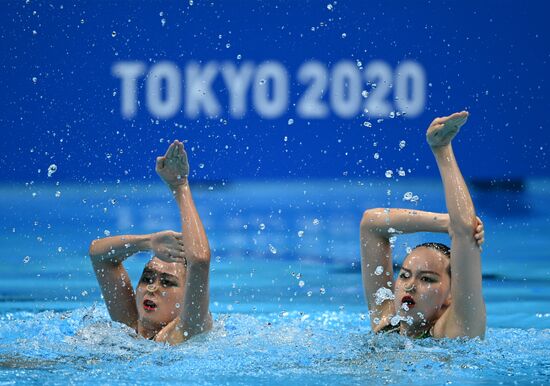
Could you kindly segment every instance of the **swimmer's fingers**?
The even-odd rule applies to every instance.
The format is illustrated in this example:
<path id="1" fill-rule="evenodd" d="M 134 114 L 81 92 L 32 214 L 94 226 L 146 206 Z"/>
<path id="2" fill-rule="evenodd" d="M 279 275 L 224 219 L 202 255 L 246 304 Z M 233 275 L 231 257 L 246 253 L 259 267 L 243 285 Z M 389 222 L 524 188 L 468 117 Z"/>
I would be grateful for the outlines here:
<path id="1" fill-rule="evenodd" d="M 169 147 L 165 155 L 165 156 L 167 159 L 171 159 L 175 156 L 174 155 L 177 145 L 175 140 Z"/>
<path id="2" fill-rule="evenodd" d="M 166 158 L 168 158 L 172 151 L 174 145 L 172 144 L 170 144 L 164 156 Z"/>
<path id="3" fill-rule="evenodd" d="M 484 229 L 482 224 L 479 224 L 476 228 L 476 232 L 474 235 L 474 237 L 478 246 L 478 247 L 482 248 L 481 247 L 484 242 Z"/>
<path id="4" fill-rule="evenodd" d="M 436 118 L 433 120 L 431 125 L 438 125 L 447 123 L 448 124 L 459 125 L 459 126 L 463 124 L 467 120 L 469 113 L 465 111 L 461 111 L 463 112 L 457 112 L 445 117 L 440 117 Z"/>
<path id="5" fill-rule="evenodd" d="M 157 157 L 156 162 L 156 171 L 158 171 L 164 168 L 165 157 Z"/>
<path id="6" fill-rule="evenodd" d="M 455 113 L 447 117 L 446 123 L 450 125 L 461 127 L 466 122 L 468 117 L 468 113 L 465 111 L 461 111 L 463 112 Z"/>
<path id="7" fill-rule="evenodd" d="M 479 247 L 480 246 L 484 243 L 484 233 L 482 230 L 480 233 L 476 233 L 474 236 Z"/>
<path id="8" fill-rule="evenodd" d="M 185 255 L 182 253 L 175 250 L 172 250 L 169 255 L 169 258 L 171 262 L 181 263 L 185 265 L 187 265 L 187 261 Z"/>

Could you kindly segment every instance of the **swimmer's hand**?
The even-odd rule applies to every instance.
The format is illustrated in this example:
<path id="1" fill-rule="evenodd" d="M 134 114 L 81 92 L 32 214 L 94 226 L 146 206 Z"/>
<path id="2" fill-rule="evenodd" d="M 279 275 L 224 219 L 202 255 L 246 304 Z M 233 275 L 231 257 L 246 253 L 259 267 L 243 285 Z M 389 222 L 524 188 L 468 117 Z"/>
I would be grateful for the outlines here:
<path id="1" fill-rule="evenodd" d="M 462 111 L 445 117 L 441 117 L 434 119 L 427 130 L 426 136 L 428 144 L 433 148 L 435 148 L 448 145 L 468 119 L 469 113 L 465 111 Z"/>
<path id="2" fill-rule="evenodd" d="M 482 246 L 484 243 L 484 225 L 482 221 L 479 217 L 476 216 L 476 223 L 474 237 L 478 246 L 480 250 L 482 250 Z M 450 222 L 451 221 L 447 220 L 447 226 L 446 224 L 447 232 L 451 237 L 452 239 L 452 233 L 450 229 Z"/>
<path id="3" fill-rule="evenodd" d="M 185 253 L 182 234 L 172 231 L 163 231 L 152 234 L 150 243 L 152 251 L 157 258 L 166 262 L 178 262 L 186 264 Z"/>
<path id="4" fill-rule="evenodd" d="M 176 139 L 169 147 L 165 155 L 157 158 L 156 163 L 156 172 L 167 185 L 172 188 L 177 186 L 186 184 L 189 173 L 189 165 L 187 155 L 181 142 Z"/>
<path id="5" fill-rule="evenodd" d="M 484 242 L 484 225 L 482 221 L 479 217 L 476 216 L 477 224 L 475 230 L 474 238 L 475 238 L 480 251 L 482 250 L 482 246 Z"/>

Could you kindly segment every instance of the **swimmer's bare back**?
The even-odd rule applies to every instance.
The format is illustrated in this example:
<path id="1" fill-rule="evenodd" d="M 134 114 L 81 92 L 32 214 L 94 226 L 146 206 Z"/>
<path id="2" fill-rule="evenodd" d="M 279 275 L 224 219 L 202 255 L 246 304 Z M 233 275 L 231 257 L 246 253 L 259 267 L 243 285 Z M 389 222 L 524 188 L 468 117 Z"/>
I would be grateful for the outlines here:
<path id="1" fill-rule="evenodd" d="M 209 277 L 210 249 L 206 235 L 193 201 L 188 181 L 189 167 L 186 153 L 181 142 L 175 141 L 169 147 L 165 155 L 157 158 L 156 171 L 172 192 L 178 205 L 182 226 L 182 232 L 165 231 L 146 235 L 131 235 L 117 236 L 94 240 L 91 244 L 89 251 L 93 267 L 111 318 L 115 321 L 123 323 L 137 330 L 139 334 L 148 339 L 175 344 L 182 342 L 197 334 L 210 330 L 212 326 L 212 319 L 209 310 Z M 140 280 L 134 292 L 127 272 L 123 265 L 123 261 L 134 254 L 143 251 L 150 251 L 155 256 L 146 265 Z"/>

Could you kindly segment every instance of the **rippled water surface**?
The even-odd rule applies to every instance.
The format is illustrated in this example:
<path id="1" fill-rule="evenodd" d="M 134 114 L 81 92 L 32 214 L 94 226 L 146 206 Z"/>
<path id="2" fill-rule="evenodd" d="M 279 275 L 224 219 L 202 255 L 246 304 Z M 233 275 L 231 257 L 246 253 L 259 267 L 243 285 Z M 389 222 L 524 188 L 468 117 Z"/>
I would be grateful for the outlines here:
<path id="1" fill-rule="evenodd" d="M 523 193 L 473 191 L 475 203 L 486 224 L 487 240 L 483 255 L 484 291 L 488 313 L 488 332 L 485 340 L 412 340 L 396 335 L 373 335 L 370 331 L 359 271 L 358 224 L 363 209 L 375 206 L 403 206 L 435 211 L 444 209 L 439 183 L 406 184 L 322 183 L 252 184 L 195 188 L 195 197 L 212 245 L 211 306 L 215 321 L 215 330 L 174 348 L 139 338 L 127 328 L 109 320 L 85 252 L 91 239 L 106 234 L 143 233 L 178 227 L 178 218 L 168 194 L 155 186 L 33 187 L 0 189 L 0 211 L 2 218 L 0 256 L 5 263 L 0 268 L 0 383 L 91 384 L 151 384 L 180 382 L 201 384 L 548 384 L 550 377 L 550 325 L 549 208 L 544 204 L 549 197 L 544 184 L 530 184 Z M 396 261 L 401 261 L 407 246 L 430 240 L 445 241 L 441 236 L 416 235 L 399 238 L 395 248 Z M 126 261 L 134 283 L 148 256 L 140 255 Z M 401 199 L 408 190 L 421 197 L 415 205 Z"/>

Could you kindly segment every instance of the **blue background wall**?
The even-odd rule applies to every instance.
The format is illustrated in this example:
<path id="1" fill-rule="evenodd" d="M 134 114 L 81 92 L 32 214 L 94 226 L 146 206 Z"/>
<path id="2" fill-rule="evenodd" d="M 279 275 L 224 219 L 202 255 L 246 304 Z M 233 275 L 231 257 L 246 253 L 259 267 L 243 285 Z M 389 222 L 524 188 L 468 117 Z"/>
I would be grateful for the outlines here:
<path id="1" fill-rule="evenodd" d="M 123 180 L 138 182 L 153 176 L 154 157 L 165 150 L 168 139 L 187 139 L 195 180 L 384 177 L 386 170 L 404 169 L 408 177 L 435 176 L 434 162 L 424 141 L 424 131 L 433 117 L 468 108 L 472 115 L 455 148 L 465 176 L 491 179 L 548 176 L 548 65 L 550 50 L 547 16 L 550 7 L 543 1 L 424 2 L 394 1 L 297 1 L 275 2 L 231 1 L 123 2 L 92 1 L 66 2 L 29 1 L 1 2 L 0 25 L 0 78 L 1 180 L 22 182 Z M 211 88 L 223 107 L 221 116 L 191 119 L 182 112 L 168 119 L 154 118 L 145 106 L 145 76 L 138 79 L 138 112 L 132 120 L 121 115 L 121 80 L 111 74 L 113 64 L 122 61 L 141 61 L 148 68 L 161 61 L 171 61 L 183 71 L 191 60 L 203 63 L 228 61 L 237 66 L 248 60 L 256 65 L 268 60 L 280 62 L 288 72 L 290 104 L 276 119 L 262 118 L 251 104 L 251 92 L 247 93 L 248 106 L 245 116 L 239 120 L 228 115 L 228 90 L 219 76 Z M 316 59 L 330 69 L 341 60 L 359 61 L 366 67 L 375 60 L 382 60 L 395 70 L 404 60 L 414 60 L 426 73 L 426 105 L 419 116 L 378 119 L 360 114 L 344 119 L 332 112 L 323 119 L 304 119 L 297 114 L 295 104 L 307 88 L 296 80 L 301 64 Z M 46 172 L 49 164 L 57 164 L 58 171 L 49 179 Z M 372 93 L 372 86 L 365 83 L 363 88 Z M 407 145 L 401 150 L 399 144 L 403 139 Z M 328 89 L 324 100 L 330 105 Z"/>

